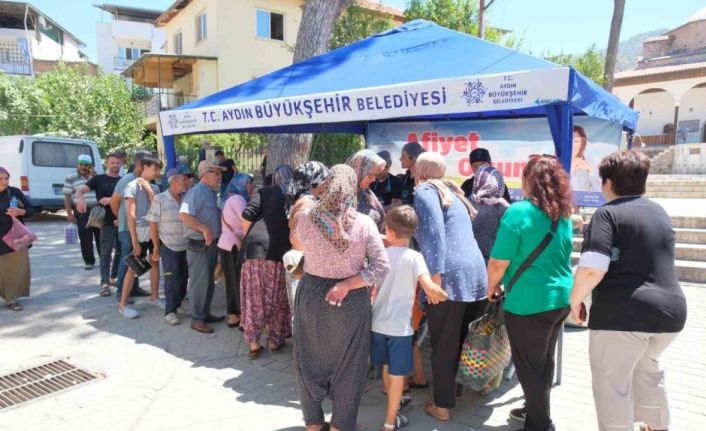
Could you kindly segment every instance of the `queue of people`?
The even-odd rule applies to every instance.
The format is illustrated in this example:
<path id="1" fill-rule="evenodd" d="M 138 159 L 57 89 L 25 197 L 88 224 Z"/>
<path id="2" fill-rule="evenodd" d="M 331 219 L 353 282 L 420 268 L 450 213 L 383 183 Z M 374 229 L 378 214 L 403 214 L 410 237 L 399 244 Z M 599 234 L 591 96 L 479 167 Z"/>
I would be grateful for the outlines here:
<path id="1" fill-rule="evenodd" d="M 164 311 L 165 323 L 176 326 L 187 295 L 192 329 L 202 334 L 215 331 L 209 324 L 226 320 L 229 327 L 242 329 L 253 361 L 266 349 L 277 352 L 293 334 L 295 369 L 306 430 L 355 430 L 369 364 L 382 366 L 387 405 L 382 430 L 395 430 L 408 426 L 406 389 L 428 387 L 418 352 L 426 320 L 431 343 L 431 400 L 423 407 L 426 414 L 442 422 L 450 419 L 459 391 L 456 381 L 460 352 L 470 324 L 485 312 L 489 303 L 502 300 L 513 361 L 526 401 L 510 413 L 528 431 L 554 431 L 550 410 L 556 344 L 563 322 L 571 312 L 576 321 L 587 320 L 582 301 L 593 291 L 593 301 L 588 322 L 594 397 L 600 430 L 631 431 L 637 421 L 644 430 L 666 430 L 670 422 L 663 375 L 657 359 L 684 327 L 687 306 L 674 269 L 674 235 L 666 212 L 643 196 L 650 161 L 640 153 L 625 150 L 606 157 L 598 169 L 607 203 L 597 211 L 587 229 L 575 278 L 571 266 L 573 207 L 569 176 L 556 157 L 531 155 L 522 174 L 523 201 L 510 203 L 502 173 L 492 167 L 488 150 L 470 153 L 475 176 L 461 187 L 445 179 L 446 162 L 440 154 L 426 151 L 417 143 L 407 143 L 400 159 L 405 174 L 393 182 L 389 173 L 392 162 L 389 153 L 361 150 L 331 169 L 313 160 L 295 168 L 283 164 L 274 170 L 272 185 L 255 191 L 253 176 L 236 172 L 223 188 L 223 166 L 201 160 L 198 166 L 198 185 L 184 169 L 169 169 L 165 175 L 168 188 L 160 193 L 154 183 L 163 168 L 159 159 L 148 153 L 136 153 L 134 171 L 120 178 L 120 155 L 108 154 L 106 174 L 92 176 L 88 160 L 79 158 L 77 171 L 67 177 L 64 190 L 71 220 L 80 223 L 92 206 L 102 206 L 105 213 L 100 231 L 82 235 L 91 248 L 99 234 L 100 296 L 111 296 L 111 275 L 116 275 L 120 314 L 130 319 L 140 316 L 137 308 L 129 306 L 140 275 L 123 262 L 130 255 L 150 260 L 150 302 Z M 29 293 L 29 257 L 0 243 L 0 292 L 9 309 L 22 309 L 15 299 Z M 31 204 L 19 190 L 8 186 L 9 172 L 0 168 L 0 238 L 13 220 L 31 216 Z M 227 317 L 213 314 L 214 270 L 220 256 L 227 300 Z M 328 397 L 334 405 L 331 420 L 326 423 L 321 403 Z M 93 263 L 85 243 L 81 251 L 87 270 Z M 111 253 L 119 243 L 117 274 Z M 487 395 L 499 382 L 497 378 L 480 392 Z M 164 279 L 164 299 L 159 298 L 159 276 Z M 6 267 L 21 268 L 6 277 Z M 267 347 L 260 344 L 266 331 Z"/>

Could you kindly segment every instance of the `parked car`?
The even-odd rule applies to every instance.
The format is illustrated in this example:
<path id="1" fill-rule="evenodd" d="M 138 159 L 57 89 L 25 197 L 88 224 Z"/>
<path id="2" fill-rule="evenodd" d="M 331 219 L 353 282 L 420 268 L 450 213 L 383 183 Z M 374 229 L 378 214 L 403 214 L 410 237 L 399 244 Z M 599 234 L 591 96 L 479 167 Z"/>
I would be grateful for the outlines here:
<path id="1" fill-rule="evenodd" d="M 103 167 L 96 143 L 89 140 L 37 135 L 29 136 L 24 135 L 0 136 L 0 165 L 10 170 L 10 185 L 20 188 L 31 200 L 36 210 L 48 210 L 53 211 L 64 209 L 62 189 L 65 176 L 76 169 L 78 156 L 82 154 L 90 155 L 93 160 L 94 168 L 98 174 L 103 173 Z"/>

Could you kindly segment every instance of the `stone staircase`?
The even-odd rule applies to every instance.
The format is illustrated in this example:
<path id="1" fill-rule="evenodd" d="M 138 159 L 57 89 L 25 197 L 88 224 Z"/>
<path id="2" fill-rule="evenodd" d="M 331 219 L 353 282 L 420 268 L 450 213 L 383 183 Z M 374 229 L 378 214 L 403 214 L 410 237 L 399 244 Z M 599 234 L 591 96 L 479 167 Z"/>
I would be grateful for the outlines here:
<path id="1" fill-rule="evenodd" d="M 706 217 L 696 217 L 672 216 L 671 218 L 675 233 L 675 254 L 676 260 L 675 262 L 677 274 L 680 281 L 694 283 L 706 283 Z M 579 237 L 574 237 L 573 243 L 572 264 L 577 264 L 580 253 L 583 238 Z M 587 224 L 590 220 L 590 213 L 583 216 Z"/>
<path id="2" fill-rule="evenodd" d="M 641 151 L 651 158 L 650 175 L 658 174 L 669 174 L 672 172 L 674 160 L 675 150 L 675 146 L 671 146 L 665 149 L 646 149 L 636 148 Z"/>
<path id="3" fill-rule="evenodd" d="M 651 173 L 647 181 L 647 191 L 646 196 L 650 198 L 677 198 L 700 199 L 706 199 L 706 175 L 654 175 Z"/>

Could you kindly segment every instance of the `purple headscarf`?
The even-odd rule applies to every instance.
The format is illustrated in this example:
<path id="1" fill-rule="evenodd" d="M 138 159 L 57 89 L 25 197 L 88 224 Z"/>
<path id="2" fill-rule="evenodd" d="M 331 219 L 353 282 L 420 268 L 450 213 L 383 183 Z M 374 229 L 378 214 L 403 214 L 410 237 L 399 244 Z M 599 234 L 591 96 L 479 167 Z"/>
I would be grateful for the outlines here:
<path id="1" fill-rule="evenodd" d="M 509 206 L 509 204 L 503 197 L 505 190 L 505 185 L 503 176 L 496 168 L 489 166 L 483 166 L 475 172 L 471 197 L 474 202 L 493 206 L 499 204 L 503 206 Z"/>

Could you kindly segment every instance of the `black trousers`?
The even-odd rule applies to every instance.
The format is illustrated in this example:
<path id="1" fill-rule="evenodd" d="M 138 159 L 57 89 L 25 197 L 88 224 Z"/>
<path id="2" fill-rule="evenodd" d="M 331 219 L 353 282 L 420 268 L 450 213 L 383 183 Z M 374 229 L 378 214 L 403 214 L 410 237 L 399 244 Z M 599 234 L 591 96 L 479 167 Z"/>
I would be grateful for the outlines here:
<path id="1" fill-rule="evenodd" d="M 90 211 L 86 211 L 85 213 L 80 213 L 74 209 L 74 215 L 76 219 L 80 245 L 82 257 L 85 264 L 90 265 L 95 265 L 96 262 L 94 250 L 94 241 L 96 249 L 100 253 L 100 229 L 92 228 L 86 226 L 89 217 Z"/>
<path id="2" fill-rule="evenodd" d="M 432 349 L 431 358 L 434 403 L 437 407 L 446 408 L 454 408 L 456 404 L 456 384 L 455 379 L 463 341 L 467 335 L 469 323 L 482 315 L 486 307 L 487 300 L 472 302 L 465 302 L 447 301 L 435 305 L 427 304 L 427 321 Z"/>
<path id="3" fill-rule="evenodd" d="M 239 258 L 239 252 L 237 246 L 234 245 L 231 251 L 226 251 L 219 248 L 225 283 L 227 306 L 227 314 L 241 315 L 240 296 L 240 282 L 242 262 Z"/>
<path id="4" fill-rule="evenodd" d="M 527 417 L 525 422 L 524 431 L 554 431 L 554 426 L 550 417 L 550 392 L 554 378 L 555 360 L 555 352 L 559 333 L 565 319 L 570 311 L 569 307 L 530 315 L 518 315 L 505 311 L 505 318 L 512 354 L 512 359 L 524 394 L 527 411 Z"/>

